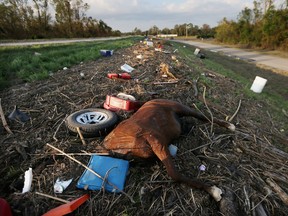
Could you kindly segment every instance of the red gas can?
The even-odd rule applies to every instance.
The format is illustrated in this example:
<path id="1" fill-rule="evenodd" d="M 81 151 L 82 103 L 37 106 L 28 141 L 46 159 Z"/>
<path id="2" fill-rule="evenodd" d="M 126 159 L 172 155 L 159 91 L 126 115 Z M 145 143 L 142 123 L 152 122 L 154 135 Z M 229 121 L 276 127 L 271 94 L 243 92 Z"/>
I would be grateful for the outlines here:
<path id="1" fill-rule="evenodd" d="M 131 75 L 128 73 L 123 73 L 119 74 L 115 73 L 111 73 L 107 74 L 108 78 L 113 79 L 119 78 L 124 79 L 131 79 Z"/>
<path id="2" fill-rule="evenodd" d="M 5 199 L 1 198 L 0 199 L 0 215 L 3 216 L 12 216 L 11 210 L 10 206 Z"/>

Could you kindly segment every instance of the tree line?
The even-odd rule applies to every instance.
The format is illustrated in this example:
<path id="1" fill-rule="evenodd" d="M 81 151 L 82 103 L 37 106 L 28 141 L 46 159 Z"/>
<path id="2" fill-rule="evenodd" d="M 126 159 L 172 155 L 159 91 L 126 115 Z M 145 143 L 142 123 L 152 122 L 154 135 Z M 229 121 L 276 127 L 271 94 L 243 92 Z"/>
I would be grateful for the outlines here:
<path id="1" fill-rule="evenodd" d="M 218 41 L 226 43 L 235 44 L 241 44 L 245 45 L 249 47 L 256 47 L 272 49 L 277 49 L 288 50 L 288 0 L 287 0 L 277 9 L 272 0 L 263 0 L 261 1 L 254 1 L 253 3 L 254 7 L 252 8 L 245 7 L 239 14 L 237 21 L 229 20 L 225 18 L 220 22 L 216 29 L 215 37 Z"/>
<path id="2" fill-rule="evenodd" d="M 98 20 L 91 17 L 87 17 L 85 13 L 89 8 L 89 5 L 80 0 L 0 0 L 0 39 L 59 38 L 111 36 L 119 36 L 124 33 L 114 30 L 102 20 Z M 252 47 L 259 47 L 263 48 L 288 50 L 288 0 L 283 0 L 282 5 L 276 7 L 273 0 L 255 0 L 253 3 L 253 8 L 246 7 L 240 12 L 236 21 L 225 18 L 219 22 L 218 26 L 212 28 L 208 25 L 204 24 L 200 27 L 191 23 L 177 24 L 172 29 L 166 28 L 160 29 L 155 25 L 146 31 L 143 31 L 137 28 L 126 34 L 144 35 L 145 34 L 153 35 L 162 34 L 176 34 L 179 36 L 195 36 L 199 38 L 214 38 L 220 42 L 234 44 L 241 44 Z"/>
<path id="3" fill-rule="evenodd" d="M 87 17 L 85 13 L 89 8 L 89 5 L 81 0 L 4 0 L 0 0 L 0 39 L 26 39 L 49 38 L 59 38 L 63 37 L 67 38 L 78 37 L 92 37 L 101 36 L 120 35 L 121 32 L 112 30 L 104 21 L 95 19 L 91 17 Z M 55 14 L 50 14 L 52 10 Z"/>
<path id="4" fill-rule="evenodd" d="M 170 28 L 165 28 L 161 29 L 159 28 L 155 25 L 151 27 L 148 31 L 144 32 L 143 33 L 140 29 L 136 28 L 132 31 L 132 34 L 136 35 L 145 34 L 153 35 L 155 36 L 159 34 L 176 34 L 179 36 L 196 36 L 199 38 L 210 38 L 215 36 L 215 28 L 211 28 L 208 24 L 203 24 L 200 28 L 198 25 L 194 25 L 191 23 L 185 23 L 183 24 L 178 24 L 173 27 L 175 28 L 168 29 Z"/>

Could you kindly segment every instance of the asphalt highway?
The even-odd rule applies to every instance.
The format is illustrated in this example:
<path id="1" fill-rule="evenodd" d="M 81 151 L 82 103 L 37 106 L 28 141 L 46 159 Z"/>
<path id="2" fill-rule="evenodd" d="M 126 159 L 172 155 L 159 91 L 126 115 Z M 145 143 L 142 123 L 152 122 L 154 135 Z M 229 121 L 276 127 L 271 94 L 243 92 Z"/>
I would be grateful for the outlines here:
<path id="1" fill-rule="evenodd" d="M 254 63 L 261 67 L 261 66 L 270 69 L 274 70 L 286 76 L 288 76 L 288 59 L 271 55 L 263 54 L 259 52 L 255 51 L 249 51 L 241 49 L 236 48 L 232 48 L 225 46 L 212 44 L 210 43 L 202 42 L 191 40 L 174 40 L 182 43 L 191 45 L 201 49 L 208 50 L 214 52 L 222 53 L 223 54 L 232 57 L 230 58 L 235 58 L 243 60 L 249 62 Z"/>
<path id="2" fill-rule="evenodd" d="M 58 39 L 44 40 L 28 41 L 10 42 L 0 42 L 0 46 L 28 46 L 35 45 L 52 44 L 63 44 L 68 43 L 85 42 L 98 41 L 109 40 L 113 40 L 121 38 L 122 37 L 105 37 L 101 38 L 96 38 L 72 39 Z"/>

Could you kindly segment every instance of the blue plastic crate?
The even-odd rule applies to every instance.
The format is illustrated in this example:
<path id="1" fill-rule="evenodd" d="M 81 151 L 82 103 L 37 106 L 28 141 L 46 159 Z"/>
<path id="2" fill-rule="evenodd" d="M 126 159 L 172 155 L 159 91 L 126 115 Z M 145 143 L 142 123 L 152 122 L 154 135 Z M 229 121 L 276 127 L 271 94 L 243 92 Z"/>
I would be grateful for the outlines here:
<path id="1" fill-rule="evenodd" d="M 125 182 L 129 167 L 129 161 L 124 160 L 105 156 L 100 156 L 96 155 L 91 157 L 89 162 L 88 167 L 93 170 L 102 177 L 108 176 L 107 178 L 108 182 L 109 182 L 116 186 L 121 190 L 124 188 Z M 99 190 L 104 186 L 105 190 L 112 192 L 121 192 L 116 190 L 110 185 L 106 183 L 103 186 L 103 180 L 95 175 L 91 172 L 89 170 L 85 170 L 77 183 L 76 187 L 80 189 Z"/>

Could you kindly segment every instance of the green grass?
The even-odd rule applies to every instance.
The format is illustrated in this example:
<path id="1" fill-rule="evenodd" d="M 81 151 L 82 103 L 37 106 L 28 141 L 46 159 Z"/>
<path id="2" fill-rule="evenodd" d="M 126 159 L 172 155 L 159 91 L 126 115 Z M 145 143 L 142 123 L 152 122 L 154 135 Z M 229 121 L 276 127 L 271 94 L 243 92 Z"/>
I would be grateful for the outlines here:
<path id="1" fill-rule="evenodd" d="M 70 43 L 66 44 L 42 45 L 27 46 L 23 47 L 18 46 L 12 47 L 0 47 L 0 58 L 1 62 L 0 67 L 0 89 L 2 90 L 17 81 L 31 82 L 32 81 L 45 79 L 52 73 L 64 67 L 70 67 L 79 63 L 94 60 L 100 57 L 100 50 L 102 49 L 115 50 L 130 46 L 139 40 L 136 38 L 125 38 L 127 39 L 109 40 L 105 41 Z"/>
<path id="2" fill-rule="evenodd" d="M 284 98 L 288 96 L 288 88 L 284 88 L 287 86 L 287 82 L 288 78 L 263 69 L 259 69 L 254 65 L 243 62 L 240 63 L 239 60 L 235 60 L 227 59 L 233 64 L 227 66 L 226 64 L 220 61 L 220 63 L 214 59 L 206 59 L 204 62 L 205 67 L 235 80 L 241 83 L 245 87 L 240 91 L 244 91 L 245 95 L 251 99 L 262 100 L 267 100 L 271 106 L 275 111 L 281 109 L 288 109 L 288 100 Z M 256 75 L 263 76 L 268 79 L 267 85 L 261 94 L 256 94 L 250 90 L 251 85 Z M 240 67 L 235 67 L 235 65 L 239 66 Z M 249 71 L 249 65 L 251 69 Z M 243 63 L 243 68 L 241 65 Z"/>

